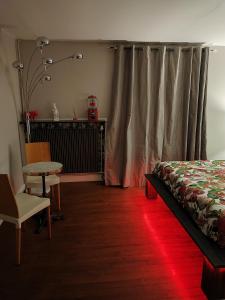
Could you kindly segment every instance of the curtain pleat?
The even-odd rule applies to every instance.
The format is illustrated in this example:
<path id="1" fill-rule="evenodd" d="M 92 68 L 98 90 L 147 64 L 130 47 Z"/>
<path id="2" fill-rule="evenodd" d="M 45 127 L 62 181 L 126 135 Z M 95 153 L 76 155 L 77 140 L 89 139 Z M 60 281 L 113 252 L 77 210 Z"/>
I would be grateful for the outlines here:
<path id="1" fill-rule="evenodd" d="M 157 50 L 149 46 L 145 46 L 141 49 L 134 45 L 129 50 L 122 44 L 115 53 L 115 61 L 112 92 L 111 118 L 109 120 L 106 141 L 106 147 L 105 180 L 107 185 L 141 186 L 145 183 L 144 174 L 152 171 L 156 162 L 162 160 L 183 160 L 206 159 L 206 120 L 205 116 L 208 56 L 209 48 L 193 47 L 185 49 L 181 46 L 174 47 L 172 51 L 165 46 L 159 46 Z"/>

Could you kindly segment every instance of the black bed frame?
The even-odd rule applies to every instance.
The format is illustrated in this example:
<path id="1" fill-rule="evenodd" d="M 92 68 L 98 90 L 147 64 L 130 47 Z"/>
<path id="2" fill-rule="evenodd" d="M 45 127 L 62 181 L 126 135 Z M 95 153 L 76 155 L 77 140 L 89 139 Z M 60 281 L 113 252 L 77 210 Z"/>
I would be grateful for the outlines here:
<path id="1" fill-rule="evenodd" d="M 146 174 L 145 176 L 147 180 L 146 183 L 146 194 L 147 198 L 151 199 L 155 199 L 158 193 L 170 209 L 202 252 L 204 256 L 201 287 L 203 291 L 207 297 L 211 300 L 225 299 L 225 249 L 221 249 L 216 243 L 208 239 L 200 230 L 188 214 L 183 209 L 179 204 L 174 198 L 172 194 L 163 182 L 156 176 L 152 174 Z"/>

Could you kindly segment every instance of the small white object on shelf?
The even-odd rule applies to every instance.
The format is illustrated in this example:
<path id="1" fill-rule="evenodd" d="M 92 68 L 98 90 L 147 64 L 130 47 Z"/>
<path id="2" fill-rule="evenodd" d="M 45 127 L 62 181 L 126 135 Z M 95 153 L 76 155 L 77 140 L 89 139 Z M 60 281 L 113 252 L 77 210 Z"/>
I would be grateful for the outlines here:
<path id="1" fill-rule="evenodd" d="M 59 112 L 57 108 L 56 103 L 52 103 L 52 108 L 53 120 L 55 121 L 59 121 Z"/>

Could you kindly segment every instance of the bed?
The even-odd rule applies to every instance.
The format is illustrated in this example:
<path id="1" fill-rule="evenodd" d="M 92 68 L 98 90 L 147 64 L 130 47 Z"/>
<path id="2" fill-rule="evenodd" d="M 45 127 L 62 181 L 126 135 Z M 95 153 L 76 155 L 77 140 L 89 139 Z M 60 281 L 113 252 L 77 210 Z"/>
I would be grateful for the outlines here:
<path id="1" fill-rule="evenodd" d="M 161 197 L 172 211 L 198 246 L 204 255 L 204 259 L 202 277 L 202 288 L 206 295 L 211 299 L 225 299 L 225 203 L 225 161 L 213 160 L 215 161 L 170 161 L 157 163 L 155 168 L 152 174 L 146 174 L 147 181 L 146 190 L 147 197 L 151 199 L 156 197 L 158 192 Z"/>

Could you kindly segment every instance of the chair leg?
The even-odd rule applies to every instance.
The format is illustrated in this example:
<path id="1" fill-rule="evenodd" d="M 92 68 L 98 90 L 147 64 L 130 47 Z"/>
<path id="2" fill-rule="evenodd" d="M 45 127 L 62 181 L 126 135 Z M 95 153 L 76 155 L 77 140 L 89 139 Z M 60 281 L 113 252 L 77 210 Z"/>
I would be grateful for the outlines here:
<path id="1" fill-rule="evenodd" d="M 21 255 L 21 227 L 16 227 L 16 264 L 19 265 L 20 265 Z"/>
<path id="2" fill-rule="evenodd" d="M 57 191 L 57 201 L 58 209 L 60 212 L 61 208 L 61 203 L 60 188 L 60 182 L 59 185 L 58 183 L 56 187 Z"/>
<path id="3" fill-rule="evenodd" d="M 27 187 L 27 193 L 30 194 L 31 194 L 31 188 Z"/>
<path id="4" fill-rule="evenodd" d="M 47 208 L 47 212 L 48 224 L 48 237 L 50 241 L 51 238 L 51 219 L 50 206 Z"/>

